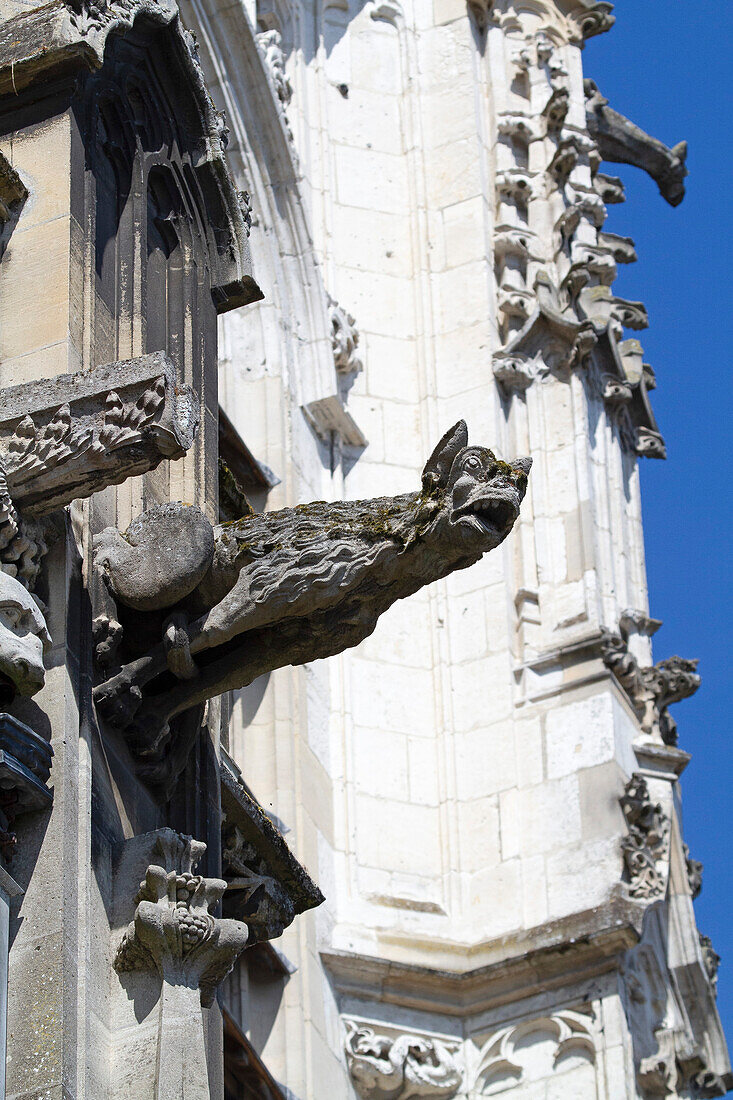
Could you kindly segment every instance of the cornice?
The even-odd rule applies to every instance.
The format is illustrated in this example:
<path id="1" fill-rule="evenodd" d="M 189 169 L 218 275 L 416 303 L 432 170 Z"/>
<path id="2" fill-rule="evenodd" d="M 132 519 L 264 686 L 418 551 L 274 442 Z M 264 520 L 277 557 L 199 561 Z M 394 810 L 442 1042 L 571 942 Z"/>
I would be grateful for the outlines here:
<path id="1" fill-rule="evenodd" d="M 506 937 L 476 945 L 446 944 L 439 957 L 455 960 L 455 970 L 338 950 L 321 952 L 321 958 L 337 992 L 345 996 L 460 1017 L 464 1017 L 560 987 L 582 982 L 619 968 L 621 955 L 639 941 L 645 907 L 623 897 L 620 891 L 601 906 Z M 385 943 L 386 950 L 395 946 Z"/>

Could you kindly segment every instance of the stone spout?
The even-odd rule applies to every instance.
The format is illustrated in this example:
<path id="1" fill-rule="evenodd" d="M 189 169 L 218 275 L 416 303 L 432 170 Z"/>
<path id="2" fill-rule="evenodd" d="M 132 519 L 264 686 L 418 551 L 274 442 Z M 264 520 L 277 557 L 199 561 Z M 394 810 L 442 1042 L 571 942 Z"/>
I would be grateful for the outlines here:
<path id="1" fill-rule="evenodd" d="M 372 633 L 381 614 L 397 601 L 455 570 L 468 567 L 502 543 L 517 520 L 532 460 L 501 461 L 486 447 L 468 445 L 468 428 L 462 420 L 443 437 L 424 467 L 421 492 L 363 501 L 318 502 L 276 512 L 247 516 L 211 530 L 201 512 L 189 506 L 169 504 L 142 514 L 124 537 L 112 528 L 97 537 L 94 560 L 117 606 L 117 621 L 129 623 L 120 647 L 121 661 L 94 690 L 98 711 L 106 721 L 126 731 L 130 748 L 150 762 L 165 754 L 172 717 L 228 689 L 241 688 L 271 669 L 327 657 L 356 645 Z M 153 614 L 160 624 L 161 643 L 141 651 L 137 638 L 148 636 Z"/>
<path id="2" fill-rule="evenodd" d="M 689 174 L 685 164 L 687 153 L 687 144 L 684 140 L 670 148 L 644 131 L 624 116 L 608 106 L 608 100 L 602 96 L 594 82 L 586 78 L 584 85 L 586 100 L 586 116 L 588 131 L 597 144 L 602 160 L 618 163 L 625 163 L 641 168 L 656 182 L 664 199 L 673 207 L 680 204 L 685 195 L 684 178 Z"/>

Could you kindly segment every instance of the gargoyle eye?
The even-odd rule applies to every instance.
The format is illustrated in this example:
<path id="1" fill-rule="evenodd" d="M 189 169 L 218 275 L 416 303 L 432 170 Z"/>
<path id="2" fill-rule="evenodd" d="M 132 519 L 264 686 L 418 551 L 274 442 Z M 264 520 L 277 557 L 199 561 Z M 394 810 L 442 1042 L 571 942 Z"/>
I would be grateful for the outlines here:
<path id="1" fill-rule="evenodd" d="M 477 455 L 469 455 L 463 462 L 464 469 L 475 471 L 480 469 L 482 464 Z"/>

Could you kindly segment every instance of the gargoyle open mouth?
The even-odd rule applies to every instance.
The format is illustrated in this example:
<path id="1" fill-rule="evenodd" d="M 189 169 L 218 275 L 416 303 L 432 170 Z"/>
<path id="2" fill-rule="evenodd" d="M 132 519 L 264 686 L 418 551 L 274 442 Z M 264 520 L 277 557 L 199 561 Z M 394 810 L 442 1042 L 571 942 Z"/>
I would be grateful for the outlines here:
<path id="1" fill-rule="evenodd" d="M 462 509 L 460 518 L 469 521 L 472 527 L 479 529 L 482 533 L 496 537 L 502 537 L 507 534 L 518 517 L 519 511 L 518 504 L 509 498 L 505 497 L 496 499 L 478 499 L 468 504 Z"/>

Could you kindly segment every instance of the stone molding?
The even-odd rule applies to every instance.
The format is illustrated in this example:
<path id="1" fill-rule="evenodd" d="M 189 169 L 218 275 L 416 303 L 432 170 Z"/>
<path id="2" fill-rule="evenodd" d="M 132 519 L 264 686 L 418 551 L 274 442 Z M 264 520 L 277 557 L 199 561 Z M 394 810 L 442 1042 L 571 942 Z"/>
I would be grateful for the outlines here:
<path id="1" fill-rule="evenodd" d="M 231 970 L 238 956 L 247 944 L 248 927 L 240 921 L 212 916 L 209 910 L 219 903 L 227 887 L 225 880 L 206 878 L 193 872 L 206 849 L 205 844 L 170 829 L 161 829 L 154 843 L 152 855 L 160 857 L 160 863 L 149 865 L 134 901 L 136 908 L 133 922 L 129 925 L 118 947 L 113 965 L 119 975 L 134 971 L 155 970 L 168 985 L 200 990 L 201 1005 L 205 1007 L 212 1004 L 218 985 Z"/>
<path id="2" fill-rule="evenodd" d="M 652 802 L 645 778 L 639 773 L 634 773 L 626 784 L 620 803 L 628 828 L 628 835 L 622 839 L 621 844 L 630 897 L 647 901 L 656 900 L 665 894 L 668 877 L 668 862 L 670 835 L 670 823 L 660 804 Z"/>
<path id="3" fill-rule="evenodd" d="M 321 904 L 324 899 L 322 893 L 290 850 L 279 828 L 257 804 L 246 787 L 239 768 L 225 750 L 221 750 L 220 761 L 221 801 L 223 814 L 222 831 L 222 875 L 227 884 L 227 891 L 223 899 L 223 915 L 243 921 L 249 929 L 248 941 L 250 945 L 278 937 L 297 915 Z"/>
<path id="4" fill-rule="evenodd" d="M 456 1055 L 455 1047 L 433 1036 L 411 1033 L 388 1033 L 347 1017 L 344 1021 L 346 1032 L 344 1046 L 346 1061 L 354 1088 L 362 1100 L 406 1100 L 416 1098 L 451 1100 L 463 1085 L 464 1073 Z"/>
<path id="5" fill-rule="evenodd" d="M 431 944 L 423 954 L 424 962 L 419 965 L 342 950 L 321 951 L 321 958 L 337 993 L 344 997 L 372 1000 L 411 1009 L 463 1018 L 497 1008 L 515 1000 L 566 987 L 570 983 L 588 981 L 615 968 L 617 957 L 635 944 L 641 933 L 645 905 L 624 895 L 620 885 L 614 895 L 604 905 L 487 942 L 451 943 L 437 960 Z"/>

